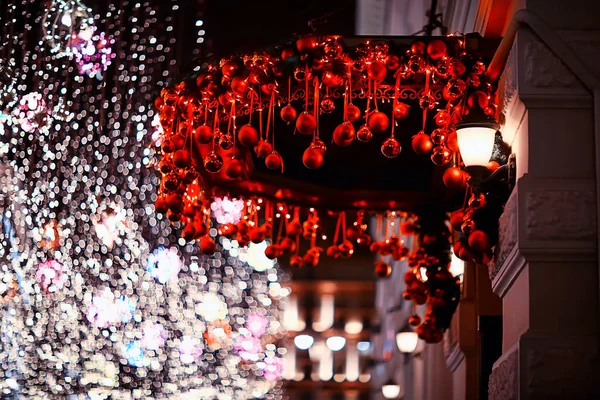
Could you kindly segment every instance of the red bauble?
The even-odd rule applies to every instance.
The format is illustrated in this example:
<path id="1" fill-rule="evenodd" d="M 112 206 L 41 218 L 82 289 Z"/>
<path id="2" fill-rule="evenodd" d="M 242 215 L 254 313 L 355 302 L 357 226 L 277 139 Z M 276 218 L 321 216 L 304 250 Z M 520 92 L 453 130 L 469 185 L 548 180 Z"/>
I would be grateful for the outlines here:
<path id="1" fill-rule="evenodd" d="M 380 133 L 384 131 L 388 128 L 389 124 L 389 119 L 387 115 L 382 112 L 377 111 L 371 114 L 368 120 L 368 125 L 370 129 L 373 133 Z"/>
<path id="2" fill-rule="evenodd" d="M 430 137 L 426 134 L 422 132 L 412 137 L 412 147 L 414 151 L 418 154 L 422 154 L 423 155 L 429 153 L 433 147 L 433 142 L 432 144 Z"/>
<path id="3" fill-rule="evenodd" d="M 500 164 L 498 162 L 494 161 L 489 161 L 487 165 L 487 169 L 491 172 L 493 172 L 500 167 Z"/>
<path id="4" fill-rule="evenodd" d="M 461 76 L 466 72 L 466 68 L 464 64 L 460 61 L 459 60 L 455 60 L 451 62 L 450 67 L 450 73 L 453 77 L 457 77 Z"/>
<path id="5" fill-rule="evenodd" d="M 232 61 L 228 61 L 223 65 L 222 70 L 222 72 L 224 76 L 230 79 L 235 75 L 238 70 L 238 64 Z"/>
<path id="6" fill-rule="evenodd" d="M 279 245 L 284 252 L 291 253 L 295 252 L 297 246 L 295 241 L 288 237 L 284 237 L 279 241 Z"/>
<path id="7" fill-rule="evenodd" d="M 230 86 L 232 91 L 237 95 L 241 96 L 245 95 L 248 90 L 249 87 L 247 78 L 239 77 L 235 77 L 231 82 Z"/>
<path id="8" fill-rule="evenodd" d="M 446 169 L 443 175 L 443 182 L 449 189 L 454 190 L 458 190 L 466 188 L 466 181 L 465 176 L 462 170 L 456 167 L 453 167 Z"/>
<path id="9" fill-rule="evenodd" d="M 270 169 L 277 170 L 275 169 L 280 169 L 282 164 L 282 159 L 278 152 L 273 151 L 273 152 L 266 157 L 265 161 L 265 165 Z"/>
<path id="10" fill-rule="evenodd" d="M 360 109 L 356 106 L 352 104 L 351 104 L 347 106 L 346 113 L 346 118 L 349 122 L 353 122 L 357 121 L 360 117 L 361 113 Z"/>
<path id="11" fill-rule="evenodd" d="M 245 235 L 247 234 L 249 230 L 249 226 L 247 222 L 244 220 L 240 220 L 236 225 L 237 229 L 240 234 Z"/>
<path id="12" fill-rule="evenodd" d="M 391 70 L 395 70 L 398 69 L 399 65 L 399 58 L 397 55 L 391 54 L 385 58 L 386 67 Z"/>
<path id="13" fill-rule="evenodd" d="M 256 146 L 255 151 L 257 155 L 261 158 L 265 158 L 271 154 L 273 150 L 272 144 L 264 140 L 259 140 L 259 141 Z"/>
<path id="14" fill-rule="evenodd" d="M 417 231 L 418 227 L 415 223 L 408 221 L 404 221 L 406 222 L 401 223 L 400 228 L 402 234 L 406 236 L 414 235 Z"/>
<path id="15" fill-rule="evenodd" d="M 372 239 L 370 235 L 365 233 L 362 233 L 356 240 L 358 245 L 362 247 L 369 247 L 371 243 Z"/>
<path id="16" fill-rule="evenodd" d="M 340 254 L 340 251 L 337 245 L 332 245 L 327 248 L 326 253 L 327 256 L 335 259 L 339 258 Z"/>
<path id="17" fill-rule="evenodd" d="M 376 82 L 380 82 L 384 80 L 387 74 L 387 66 L 382 62 L 376 60 L 367 65 L 367 73 L 370 79 Z"/>
<path id="18" fill-rule="evenodd" d="M 293 57 L 295 54 L 295 50 L 292 48 L 286 48 L 282 50 L 281 59 L 285 61 L 286 60 L 289 58 Z"/>
<path id="19" fill-rule="evenodd" d="M 356 135 L 355 130 L 352 124 L 348 122 L 344 122 L 337 127 L 334 131 L 333 136 L 333 141 L 339 146 L 344 147 L 349 145 L 353 142 Z"/>
<path id="20" fill-rule="evenodd" d="M 382 145 L 381 147 L 381 151 L 384 156 L 388 158 L 393 158 L 399 155 L 402 149 L 402 148 L 399 142 L 393 137 L 389 137 L 391 138 L 386 139 Z"/>
<path id="21" fill-rule="evenodd" d="M 409 325 L 413 326 L 417 326 L 420 325 L 421 322 L 421 318 L 417 315 L 415 314 L 410 317 L 408 321 Z"/>
<path id="22" fill-rule="evenodd" d="M 367 142 L 371 140 L 373 136 L 373 134 L 369 128 L 368 125 L 362 125 L 357 132 L 357 139 L 362 142 Z"/>
<path id="23" fill-rule="evenodd" d="M 170 138 L 173 147 L 175 151 L 177 150 L 184 149 L 186 145 L 186 137 L 181 134 L 176 134 Z"/>
<path id="24" fill-rule="evenodd" d="M 194 140 L 198 144 L 207 144 L 212 142 L 214 136 L 212 128 L 210 126 L 206 125 L 202 125 L 200 126 L 194 130 L 193 135 Z"/>
<path id="25" fill-rule="evenodd" d="M 468 106 L 471 108 L 476 105 L 481 109 L 485 109 L 489 104 L 489 96 L 485 93 L 482 91 L 477 90 L 468 97 Z"/>
<path id="26" fill-rule="evenodd" d="M 294 107 L 290 105 L 287 105 L 281 109 L 280 114 L 281 117 L 283 121 L 287 122 L 288 124 L 292 122 L 296 119 L 297 115 L 297 111 Z"/>
<path id="27" fill-rule="evenodd" d="M 432 162 L 438 166 L 442 166 L 447 165 L 451 161 L 452 157 L 452 153 L 447 147 L 441 146 L 436 146 L 433 150 L 431 157 Z"/>
<path id="28" fill-rule="evenodd" d="M 379 253 L 381 249 L 381 243 L 379 242 L 374 242 L 370 244 L 369 249 L 372 253 Z"/>
<path id="29" fill-rule="evenodd" d="M 295 219 L 287 224 L 286 229 L 286 235 L 290 237 L 294 237 L 299 235 L 302 233 L 303 229 L 302 224 L 299 220 Z"/>
<path id="30" fill-rule="evenodd" d="M 191 160 L 191 156 L 189 151 L 183 149 L 181 150 L 177 150 L 173 155 L 173 163 L 176 167 L 181 168 L 185 168 L 190 166 Z"/>
<path id="31" fill-rule="evenodd" d="M 216 245 L 215 242 L 212 237 L 208 236 L 209 235 L 205 235 L 200 238 L 200 250 L 203 254 L 208 255 L 213 255 L 216 249 Z"/>
<path id="32" fill-rule="evenodd" d="M 248 236 L 251 242 L 256 244 L 260 243 L 265 240 L 266 236 L 266 230 L 261 228 L 262 227 L 253 227 L 248 230 Z"/>
<path id="33" fill-rule="evenodd" d="M 227 162 L 226 162 L 224 167 L 224 171 L 227 176 L 232 179 L 236 179 L 240 177 L 242 175 L 243 171 L 243 165 L 239 160 L 235 159 L 232 159 Z"/>
<path id="34" fill-rule="evenodd" d="M 409 106 L 406 104 L 402 102 L 397 102 L 394 106 L 393 114 L 395 119 L 399 120 L 403 120 L 404 119 L 408 116 L 409 112 Z"/>
<path id="35" fill-rule="evenodd" d="M 319 168 L 322 164 L 324 160 L 323 154 L 320 150 L 310 147 L 304 151 L 302 159 L 305 166 L 310 169 L 315 169 Z"/>
<path id="36" fill-rule="evenodd" d="M 444 110 L 441 110 L 437 112 L 435 116 L 435 120 L 436 124 L 440 127 L 444 127 L 448 125 L 449 124 L 451 120 L 451 116 L 448 112 Z"/>
<path id="37" fill-rule="evenodd" d="M 447 47 L 444 41 L 440 39 L 433 39 L 427 46 L 427 52 L 430 58 L 434 60 L 438 60 L 443 58 L 446 54 L 447 50 Z"/>
<path id="38" fill-rule="evenodd" d="M 473 249 L 477 251 L 483 251 L 488 249 L 489 243 L 488 235 L 484 231 L 480 230 L 474 230 L 469 236 L 468 240 L 469 246 Z"/>
<path id="39" fill-rule="evenodd" d="M 452 152 L 458 152 L 459 150 L 457 136 L 457 134 L 455 130 L 450 130 L 447 136 L 446 145 Z"/>
<path id="40" fill-rule="evenodd" d="M 419 40 L 412 43 L 411 48 L 411 53 L 417 55 L 421 55 L 425 54 L 426 49 L 426 45 L 425 42 Z"/>
<path id="41" fill-rule="evenodd" d="M 295 255 L 290 258 L 290 262 L 289 263 L 291 267 L 299 268 L 303 266 L 304 261 L 302 257 L 298 255 Z"/>
<path id="42" fill-rule="evenodd" d="M 268 246 L 265 250 L 265 255 L 267 258 L 272 260 L 282 255 L 283 251 L 279 245 L 273 244 Z"/>
<path id="43" fill-rule="evenodd" d="M 354 250 L 353 244 L 348 240 L 347 240 L 338 246 L 338 248 L 340 252 L 340 256 L 344 258 L 348 258 L 353 254 Z"/>
<path id="44" fill-rule="evenodd" d="M 453 212 L 450 217 L 450 223 L 452 227 L 455 231 L 461 231 L 461 226 L 462 226 L 465 213 L 461 210 L 456 210 L 458 211 Z"/>
<path id="45" fill-rule="evenodd" d="M 219 235 L 223 236 L 227 238 L 232 238 L 238 231 L 237 225 L 229 223 L 221 226 L 219 230 Z"/>
<path id="46" fill-rule="evenodd" d="M 389 264 L 382 261 L 379 261 L 375 263 L 375 273 L 378 277 L 383 278 L 387 278 L 391 275 L 392 271 L 392 267 Z"/>
<path id="47" fill-rule="evenodd" d="M 303 53 L 306 53 L 312 50 L 317 46 L 318 42 L 316 37 L 306 36 L 308 37 L 303 37 L 299 39 L 296 43 L 296 45 L 299 51 Z"/>
<path id="48" fill-rule="evenodd" d="M 305 111 L 297 118 L 296 123 L 296 128 L 301 134 L 308 135 L 312 135 L 316 128 L 316 121 L 313 115 Z"/>
<path id="49" fill-rule="evenodd" d="M 248 147 L 253 147 L 258 143 L 259 137 L 257 130 L 248 124 L 241 127 L 238 133 L 238 139 L 241 144 Z"/>
<path id="50" fill-rule="evenodd" d="M 216 173 L 220 171 L 222 167 L 223 163 L 221 156 L 215 153 L 210 153 L 204 158 L 203 163 L 206 170 L 211 173 Z"/>

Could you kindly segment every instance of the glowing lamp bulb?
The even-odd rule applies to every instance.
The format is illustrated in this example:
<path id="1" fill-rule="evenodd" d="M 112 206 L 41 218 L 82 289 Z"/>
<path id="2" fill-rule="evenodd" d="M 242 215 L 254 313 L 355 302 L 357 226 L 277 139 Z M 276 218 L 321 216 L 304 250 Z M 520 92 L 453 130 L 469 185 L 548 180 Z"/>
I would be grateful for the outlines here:
<path id="1" fill-rule="evenodd" d="M 382 392 L 383 396 L 387 399 L 393 399 L 398 397 L 400 393 L 400 386 L 397 384 L 391 379 L 390 378 L 382 387 Z"/>
<path id="2" fill-rule="evenodd" d="M 466 167 L 473 166 L 485 166 L 489 161 L 492 155 L 494 145 L 496 129 L 491 127 L 481 126 L 469 126 L 456 129 L 460 153 Z"/>
<path id="3" fill-rule="evenodd" d="M 338 336 L 332 336 L 327 339 L 326 342 L 327 347 L 332 351 L 335 352 L 339 351 L 343 349 L 346 343 L 346 339 L 344 337 Z"/>
<path id="4" fill-rule="evenodd" d="M 396 335 L 396 343 L 399 350 L 403 353 L 410 353 L 414 352 L 417 346 L 418 342 L 418 337 L 417 333 L 410 331 L 405 332 L 398 332 Z"/>

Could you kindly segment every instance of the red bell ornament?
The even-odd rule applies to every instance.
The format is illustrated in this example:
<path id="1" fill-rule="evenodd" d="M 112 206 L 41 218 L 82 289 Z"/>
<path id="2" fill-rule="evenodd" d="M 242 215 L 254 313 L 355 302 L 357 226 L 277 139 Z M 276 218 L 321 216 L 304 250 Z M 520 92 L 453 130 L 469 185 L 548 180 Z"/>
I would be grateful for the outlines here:
<path id="1" fill-rule="evenodd" d="M 199 144 L 207 144 L 211 143 L 214 137 L 212 128 L 210 126 L 206 125 L 201 125 L 193 131 L 193 137 L 196 143 Z"/>
<path id="2" fill-rule="evenodd" d="M 241 127 L 238 133 L 238 141 L 243 145 L 247 147 L 253 147 L 258 143 L 259 139 L 259 135 L 256 129 L 248 124 Z"/>
<path id="3" fill-rule="evenodd" d="M 347 106 L 346 113 L 346 119 L 350 122 L 356 122 L 360 117 L 361 113 L 360 109 L 356 106 L 352 104 L 351 104 Z"/>
<path id="4" fill-rule="evenodd" d="M 384 131 L 388 128 L 389 124 L 389 119 L 387 115 L 382 112 L 377 111 L 377 112 L 372 113 L 368 120 L 368 125 L 370 129 L 373 133 L 380 133 Z"/>
<path id="5" fill-rule="evenodd" d="M 333 134 L 333 140 L 338 146 L 345 147 L 349 145 L 353 142 L 356 135 L 355 130 L 352 124 L 348 122 L 345 122 L 337 126 Z"/>
<path id="6" fill-rule="evenodd" d="M 416 135 L 412 137 L 412 147 L 415 152 L 422 155 L 429 153 L 433 147 L 433 144 L 429 136 L 421 131 L 421 132 Z"/>
<path id="7" fill-rule="evenodd" d="M 400 153 L 402 149 L 402 148 L 398 140 L 393 137 L 389 137 L 391 138 L 386 139 L 382 145 L 381 147 L 381 151 L 384 156 L 388 158 L 392 158 L 397 157 Z"/>
<path id="8" fill-rule="evenodd" d="M 392 267 L 389 264 L 382 261 L 379 261 L 375 263 L 375 274 L 380 278 L 387 278 L 391 275 L 392 271 Z"/>
<path id="9" fill-rule="evenodd" d="M 208 236 L 209 235 L 205 235 L 200 238 L 200 250 L 203 254 L 208 255 L 213 255 L 216 250 L 216 244 L 212 237 Z"/>
<path id="10" fill-rule="evenodd" d="M 270 169 L 276 170 L 281 168 L 282 162 L 282 157 L 276 152 L 274 151 L 266 157 L 265 161 L 265 165 Z"/>
<path id="11" fill-rule="evenodd" d="M 440 60 L 446 55 L 447 51 L 447 47 L 444 41 L 440 39 L 433 39 L 427 46 L 427 53 L 432 60 Z"/>
<path id="12" fill-rule="evenodd" d="M 409 112 L 409 106 L 406 104 L 402 102 L 397 102 L 394 106 L 393 114 L 395 119 L 398 120 L 402 120 L 404 119 L 408 116 Z"/>
<path id="13" fill-rule="evenodd" d="M 452 190 L 458 190 L 466 188 L 466 181 L 465 176 L 462 170 L 456 167 L 452 167 L 445 170 L 443 176 L 443 181 L 446 186 L 447 187 Z"/>
<path id="14" fill-rule="evenodd" d="M 225 163 L 224 170 L 225 174 L 230 178 L 232 179 L 236 179 L 240 177 L 242 175 L 243 171 L 243 166 L 241 162 L 237 159 L 230 159 L 229 161 Z"/>
<path id="15" fill-rule="evenodd" d="M 357 139 L 362 142 L 367 142 L 371 140 L 373 136 L 373 134 L 369 128 L 368 125 L 363 125 L 358 129 L 357 134 Z"/>
<path id="16" fill-rule="evenodd" d="M 310 169 L 318 169 L 322 165 L 324 160 L 324 156 L 322 152 L 316 148 L 310 147 L 304 151 L 302 159 L 305 166 Z"/>
<path id="17" fill-rule="evenodd" d="M 287 105 L 281 109 L 280 114 L 282 120 L 289 124 L 295 120 L 297 116 L 297 112 L 295 108 L 291 105 Z"/>
<path id="18" fill-rule="evenodd" d="M 469 236 L 468 240 L 469 246 L 473 249 L 477 251 L 483 251 L 487 249 L 489 245 L 489 241 L 488 236 L 484 231 L 480 230 L 474 230 Z"/>
<path id="19" fill-rule="evenodd" d="M 312 135 L 316 128 L 316 121 L 313 115 L 305 111 L 297 118 L 296 123 L 296 128 L 301 134 L 308 135 Z"/>
<path id="20" fill-rule="evenodd" d="M 367 69 L 367 73 L 369 78 L 376 82 L 380 82 L 384 80 L 387 74 L 387 66 L 382 62 L 376 60 L 368 64 Z"/>
<path id="21" fill-rule="evenodd" d="M 432 162 L 437 165 L 442 166 L 447 165 L 451 161 L 452 157 L 452 153 L 447 147 L 443 146 L 436 146 L 433 150 L 431 157 Z"/>
<path id="22" fill-rule="evenodd" d="M 256 146 L 255 151 L 259 158 L 265 158 L 272 153 L 273 149 L 272 144 L 264 140 L 259 140 L 259 141 Z"/>

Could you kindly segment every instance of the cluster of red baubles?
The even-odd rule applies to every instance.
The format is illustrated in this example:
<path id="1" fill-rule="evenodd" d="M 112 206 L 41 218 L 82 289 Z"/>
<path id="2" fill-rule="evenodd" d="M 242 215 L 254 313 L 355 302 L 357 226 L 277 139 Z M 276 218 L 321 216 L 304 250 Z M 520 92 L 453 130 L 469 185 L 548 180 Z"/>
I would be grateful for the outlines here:
<path id="1" fill-rule="evenodd" d="M 485 197 L 482 193 L 477 195 L 473 194 L 469 200 L 468 205 L 465 209 L 456 211 L 451 214 L 451 224 L 453 229 L 461 233 L 460 239 L 455 242 L 453 249 L 455 255 L 459 258 L 465 261 L 471 261 L 483 264 L 487 264 L 493 259 L 493 252 L 492 248 L 496 243 L 489 238 L 495 233 L 489 231 L 483 226 L 477 226 L 473 217 L 478 210 L 485 206 Z"/>

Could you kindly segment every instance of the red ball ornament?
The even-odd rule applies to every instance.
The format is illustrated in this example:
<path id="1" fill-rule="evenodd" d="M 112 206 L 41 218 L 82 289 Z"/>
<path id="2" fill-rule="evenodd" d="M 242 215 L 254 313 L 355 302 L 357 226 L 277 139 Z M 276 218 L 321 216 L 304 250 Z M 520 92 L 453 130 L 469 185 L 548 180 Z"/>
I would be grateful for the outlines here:
<path id="1" fill-rule="evenodd" d="M 409 325 L 413 326 L 417 326 L 420 325 L 421 322 L 421 318 L 417 315 L 415 314 L 410 317 L 408 321 Z"/>
<path id="2" fill-rule="evenodd" d="M 245 95 L 247 92 L 249 87 L 248 80 L 247 78 L 240 77 L 237 77 L 233 78 L 230 85 L 231 89 L 236 95 L 241 96 Z"/>
<path id="3" fill-rule="evenodd" d="M 402 149 L 402 148 L 399 142 L 393 137 L 389 137 L 391 138 L 386 139 L 382 145 L 381 147 L 381 151 L 384 156 L 388 158 L 393 158 L 399 155 Z"/>
<path id="4" fill-rule="evenodd" d="M 376 82 L 380 82 L 384 80 L 386 76 L 387 72 L 387 66 L 382 62 L 376 60 L 367 65 L 367 73 L 369 78 Z"/>
<path id="5" fill-rule="evenodd" d="M 327 256 L 335 259 L 339 258 L 340 254 L 340 251 L 337 245 L 332 245 L 327 248 L 326 253 Z"/>
<path id="6" fill-rule="evenodd" d="M 181 150 L 177 150 L 177 151 L 173 153 L 173 163 L 176 167 L 181 168 L 185 168 L 189 166 L 190 166 L 191 160 L 191 156 L 189 151 L 183 149 Z"/>
<path id="7" fill-rule="evenodd" d="M 282 120 L 289 124 L 295 120 L 297 116 L 297 112 L 295 108 L 291 105 L 287 105 L 281 109 L 280 114 Z"/>
<path id="8" fill-rule="evenodd" d="M 406 221 L 402 223 L 401 222 L 400 229 L 401 233 L 406 236 L 410 236 L 415 234 L 417 232 L 418 226 L 414 223 L 410 221 Z"/>
<path id="9" fill-rule="evenodd" d="M 308 135 L 312 135 L 316 128 L 316 121 L 313 115 L 305 111 L 297 118 L 296 123 L 296 128 L 301 134 Z"/>
<path id="10" fill-rule="evenodd" d="M 259 141 L 256 146 L 255 149 L 256 154 L 261 158 L 265 158 L 270 154 L 272 153 L 273 149 L 272 144 L 264 140 L 259 140 Z"/>
<path id="11" fill-rule="evenodd" d="M 350 122 L 356 122 L 360 117 L 361 113 L 360 109 L 356 106 L 352 104 L 347 105 L 346 114 L 346 119 Z"/>
<path id="12" fill-rule="evenodd" d="M 236 179 L 240 177 L 242 175 L 243 171 L 243 166 L 241 162 L 239 160 L 235 159 L 231 159 L 226 164 L 225 162 L 224 171 L 227 176 L 232 179 Z"/>
<path id="13" fill-rule="evenodd" d="M 332 113 L 335 109 L 335 104 L 333 100 L 329 97 L 324 97 L 321 101 L 320 105 L 320 109 L 323 113 L 328 114 Z"/>
<path id="14" fill-rule="evenodd" d="M 296 43 L 296 45 L 298 49 L 301 53 L 306 53 L 311 51 L 317 46 L 318 42 L 316 37 L 308 36 L 299 39 Z"/>
<path id="15" fill-rule="evenodd" d="M 379 242 L 373 242 L 369 247 L 370 252 L 378 254 L 381 250 L 381 243 Z"/>
<path id="16" fill-rule="evenodd" d="M 324 160 L 324 156 L 322 152 L 317 148 L 309 147 L 304 151 L 302 159 L 305 166 L 310 169 L 318 169 L 322 165 Z"/>
<path id="17" fill-rule="evenodd" d="M 421 131 L 421 132 L 416 135 L 412 137 L 412 147 L 415 152 L 422 155 L 429 153 L 433 147 L 433 144 L 429 136 Z"/>
<path id="18" fill-rule="evenodd" d="M 186 141 L 185 137 L 181 134 L 178 134 L 171 137 L 171 142 L 175 151 L 176 150 L 184 149 L 186 145 Z"/>
<path id="19" fill-rule="evenodd" d="M 295 50 L 292 48 L 286 48 L 282 50 L 281 59 L 285 61 L 286 60 L 289 58 L 293 57 L 295 54 Z"/>
<path id="20" fill-rule="evenodd" d="M 210 126 L 206 125 L 201 125 L 193 131 L 193 137 L 196 143 L 199 144 L 206 144 L 211 143 L 214 137 L 212 128 Z"/>
<path id="21" fill-rule="evenodd" d="M 449 130 L 448 136 L 446 142 L 446 146 L 453 152 L 458 152 L 459 150 L 457 136 L 457 134 L 455 130 L 451 130 L 450 132 Z"/>
<path id="22" fill-rule="evenodd" d="M 398 120 L 402 120 L 404 119 L 408 116 L 409 112 L 409 106 L 406 104 L 402 102 L 397 102 L 394 106 L 393 112 L 394 118 Z"/>
<path id="23" fill-rule="evenodd" d="M 397 55 L 391 54 L 386 57 L 385 62 L 387 68 L 392 71 L 398 69 L 399 65 L 399 58 Z"/>
<path id="24" fill-rule="evenodd" d="M 362 125 L 357 132 L 357 139 L 362 142 L 367 142 L 371 140 L 373 136 L 373 132 L 369 129 L 368 125 Z"/>
<path id="25" fill-rule="evenodd" d="M 222 72 L 224 76 L 230 79 L 235 75 L 238 70 L 238 64 L 233 61 L 228 61 L 222 65 Z"/>
<path id="26" fill-rule="evenodd" d="M 248 232 L 248 236 L 251 242 L 256 244 L 260 243 L 265 240 L 266 236 L 266 230 L 262 229 L 260 228 L 262 227 L 252 227 L 254 228 L 250 228 Z"/>
<path id="27" fill-rule="evenodd" d="M 303 266 L 304 261 L 302 257 L 298 255 L 295 255 L 290 258 L 290 262 L 289 263 L 291 267 L 295 268 L 299 268 Z"/>
<path id="28" fill-rule="evenodd" d="M 163 214 L 167 212 L 169 208 L 168 205 L 165 195 L 159 195 L 157 199 L 155 205 L 155 211 L 158 213 Z"/>
<path id="29" fill-rule="evenodd" d="M 279 245 L 273 244 L 271 245 L 270 245 L 266 248 L 264 253 L 267 258 L 272 260 L 275 259 L 283 254 L 283 251 Z"/>
<path id="30" fill-rule="evenodd" d="M 266 157 L 265 161 L 265 165 L 270 169 L 277 170 L 275 169 L 280 169 L 282 164 L 282 159 L 278 152 L 273 151 L 273 152 Z"/>
<path id="31" fill-rule="evenodd" d="M 498 162 L 494 161 L 489 161 L 486 166 L 489 171 L 492 172 L 493 172 L 500 167 L 500 164 Z"/>
<path id="32" fill-rule="evenodd" d="M 338 248 L 340 252 L 340 256 L 344 258 L 348 258 L 352 255 L 354 251 L 354 247 L 352 243 L 348 240 L 346 240 L 338 246 Z"/>
<path id="33" fill-rule="evenodd" d="M 462 226 L 465 213 L 461 210 L 456 210 L 458 211 L 453 212 L 450 217 L 450 223 L 452 227 L 455 231 L 461 231 L 461 226 Z"/>
<path id="34" fill-rule="evenodd" d="M 337 126 L 333 134 L 333 141 L 339 146 L 344 147 L 349 145 L 353 142 L 356 134 L 355 130 L 352 124 L 348 122 L 345 122 Z"/>
<path id="35" fill-rule="evenodd" d="M 371 114 L 368 120 L 368 125 L 370 129 L 373 133 L 380 133 L 384 131 L 388 128 L 389 124 L 389 119 L 387 115 L 382 112 L 377 111 Z"/>
<path id="36" fill-rule="evenodd" d="M 442 166 L 447 165 L 451 161 L 452 157 L 452 153 L 447 147 L 441 146 L 436 146 L 433 150 L 431 157 L 432 162 L 438 166 Z"/>
<path id="37" fill-rule="evenodd" d="M 297 219 L 288 223 L 286 227 L 286 235 L 290 237 L 294 237 L 299 235 L 301 234 L 303 230 L 302 223 L 298 220 Z"/>
<path id="38" fill-rule="evenodd" d="M 466 68 L 464 64 L 461 61 L 457 60 L 453 60 L 450 64 L 450 73 L 453 77 L 457 77 L 461 76 L 466 72 Z"/>
<path id="39" fill-rule="evenodd" d="M 411 53 L 417 55 L 421 55 L 425 54 L 426 49 L 426 45 L 425 42 L 419 40 L 414 42 L 413 42 L 411 46 Z"/>
<path id="40" fill-rule="evenodd" d="M 253 147 L 258 143 L 259 139 L 259 135 L 256 129 L 248 124 L 241 127 L 238 133 L 238 139 L 241 144 L 248 147 Z"/>
<path id="41" fill-rule="evenodd" d="M 471 108 L 476 105 L 481 109 L 485 109 L 489 104 L 489 100 L 490 100 L 488 95 L 482 91 L 478 90 L 471 94 L 468 98 L 468 106 Z"/>
<path id="42" fill-rule="evenodd" d="M 220 155 L 217 154 L 213 152 L 209 154 L 204 158 L 203 163 L 206 170 L 211 173 L 218 173 L 221 169 L 223 165 L 223 161 Z"/>
<path id="43" fill-rule="evenodd" d="M 219 235 L 223 236 L 227 238 L 232 238 L 238 231 L 238 226 L 234 224 L 229 223 L 224 225 L 219 229 Z"/>
<path id="44" fill-rule="evenodd" d="M 468 240 L 469 246 L 473 249 L 477 251 L 483 251 L 487 249 L 489 245 L 489 241 L 488 236 L 484 231 L 480 230 L 475 230 L 470 233 Z"/>
<path id="45" fill-rule="evenodd" d="M 382 261 L 379 261 L 375 263 L 375 274 L 380 278 L 387 278 L 391 275 L 392 271 L 392 267 L 389 264 Z"/>
<path id="46" fill-rule="evenodd" d="M 443 145 L 446 141 L 447 137 L 447 130 L 444 128 L 437 128 L 431 133 L 430 138 L 433 144 L 437 146 Z"/>
<path id="47" fill-rule="evenodd" d="M 461 169 L 454 167 L 446 169 L 443 175 L 443 182 L 449 189 L 454 190 L 458 190 L 466 188 L 466 180 L 463 172 Z"/>
<path id="48" fill-rule="evenodd" d="M 212 237 L 208 236 L 209 235 L 205 235 L 200 238 L 200 252 L 206 255 L 213 255 L 216 249 L 216 244 Z"/>
<path id="49" fill-rule="evenodd" d="M 446 55 L 447 51 L 447 47 L 444 41 L 440 39 L 433 39 L 427 46 L 427 53 L 431 59 L 436 60 L 442 59 Z"/>
<path id="50" fill-rule="evenodd" d="M 449 124 L 451 120 L 451 116 L 448 112 L 444 110 L 441 110 L 437 112 L 435 116 L 435 120 L 436 124 L 440 127 L 444 127 L 448 125 Z"/>
<path id="51" fill-rule="evenodd" d="M 280 240 L 279 244 L 281 248 L 284 252 L 291 253 L 295 252 L 297 246 L 295 241 L 288 237 L 284 237 Z"/>

